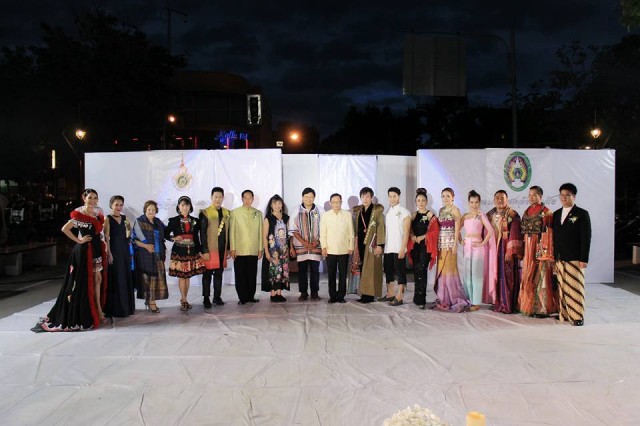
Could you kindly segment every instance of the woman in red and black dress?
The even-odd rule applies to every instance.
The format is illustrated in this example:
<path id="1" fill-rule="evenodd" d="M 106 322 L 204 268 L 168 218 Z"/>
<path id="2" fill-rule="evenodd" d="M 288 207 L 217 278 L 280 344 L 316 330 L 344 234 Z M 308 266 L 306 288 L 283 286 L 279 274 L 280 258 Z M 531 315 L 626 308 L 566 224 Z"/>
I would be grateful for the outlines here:
<path id="1" fill-rule="evenodd" d="M 85 204 L 71 212 L 71 219 L 63 226 L 62 231 L 70 239 L 77 243 L 72 251 L 63 284 L 55 304 L 47 316 L 40 321 L 32 330 L 36 332 L 47 331 L 80 331 L 98 327 L 105 318 L 102 309 L 105 303 L 107 276 L 107 265 L 106 246 L 103 239 L 104 214 L 98 206 L 98 193 L 92 189 L 86 189 L 81 196 Z M 72 231 L 75 227 L 77 231 L 77 237 Z"/>
<path id="2" fill-rule="evenodd" d="M 199 236 L 199 220 L 189 215 L 193 210 L 191 199 L 185 195 L 179 198 L 176 208 L 178 216 L 169 219 L 168 225 L 165 229 L 165 238 L 174 242 L 171 252 L 169 274 L 179 278 L 179 287 L 181 295 L 181 311 L 186 311 L 192 308 L 192 305 L 188 303 L 187 297 L 191 276 L 202 274 L 205 270 L 204 261 L 201 256 L 201 244 Z"/>

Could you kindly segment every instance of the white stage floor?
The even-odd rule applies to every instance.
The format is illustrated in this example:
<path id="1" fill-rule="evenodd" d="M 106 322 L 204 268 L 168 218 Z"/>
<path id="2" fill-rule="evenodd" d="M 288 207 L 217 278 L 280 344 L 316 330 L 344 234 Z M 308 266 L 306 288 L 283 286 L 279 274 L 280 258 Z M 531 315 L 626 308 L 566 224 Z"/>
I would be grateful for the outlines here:
<path id="1" fill-rule="evenodd" d="M 361 304 L 353 303 L 327 305 L 326 280 L 321 285 L 322 302 L 297 302 L 297 292 L 287 293 L 288 303 L 270 304 L 267 293 L 259 293 L 261 303 L 238 306 L 234 288 L 226 285 L 222 293 L 227 305 L 204 311 L 198 286 L 192 286 L 190 299 L 195 308 L 187 314 L 179 312 L 177 286 L 170 285 L 170 299 L 159 303 L 161 314 L 143 312 L 140 301 L 135 315 L 98 330 L 79 333 L 35 334 L 29 330 L 51 308 L 53 300 L 0 320 L 0 424 L 9 425 L 63 424 L 68 425 L 379 425 L 397 411 L 415 403 L 430 409 L 453 425 L 463 425 L 466 411 L 484 412 L 490 425 L 637 425 L 640 421 L 636 412 L 640 392 L 640 296 L 600 284 L 587 285 L 587 313 L 584 327 L 574 327 L 548 319 L 533 319 L 515 315 L 496 314 L 487 310 L 458 314 L 423 311 L 411 304 L 393 308 L 384 303 Z"/>

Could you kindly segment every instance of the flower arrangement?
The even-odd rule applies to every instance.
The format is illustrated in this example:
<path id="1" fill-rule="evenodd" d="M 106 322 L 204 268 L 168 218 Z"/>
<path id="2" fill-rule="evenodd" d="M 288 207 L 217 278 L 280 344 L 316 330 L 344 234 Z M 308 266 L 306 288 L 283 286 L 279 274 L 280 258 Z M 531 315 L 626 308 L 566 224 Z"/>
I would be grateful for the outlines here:
<path id="1" fill-rule="evenodd" d="M 448 424 L 442 420 L 431 411 L 429 409 L 423 408 L 416 404 L 412 407 L 408 407 L 395 413 L 391 418 L 384 421 L 383 426 L 407 426 L 411 425 L 420 426 L 447 426 Z"/>
<path id="2" fill-rule="evenodd" d="M 125 236 L 127 239 L 131 237 L 131 228 L 132 230 L 130 223 L 127 219 L 124 220 L 125 230 Z"/>
<path id="3" fill-rule="evenodd" d="M 221 236 L 220 235 L 224 227 L 225 222 L 224 221 L 224 217 L 220 222 L 220 223 L 218 227 L 218 231 L 217 236 Z"/>
<path id="4" fill-rule="evenodd" d="M 570 220 L 573 224 L 574 223 L 577 221 L 578 217 L 577 216 L 573 216 L 569 218 L 569 222 Z"/>

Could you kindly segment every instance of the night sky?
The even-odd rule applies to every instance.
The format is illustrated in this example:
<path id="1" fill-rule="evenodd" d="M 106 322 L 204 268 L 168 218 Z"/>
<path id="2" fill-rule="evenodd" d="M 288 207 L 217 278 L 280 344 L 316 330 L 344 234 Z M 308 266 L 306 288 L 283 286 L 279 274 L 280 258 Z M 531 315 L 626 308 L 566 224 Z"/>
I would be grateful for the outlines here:
<path id="1" fill-rule="evenodd" d="M 412 30 L 419 32 L 434 31 L 497 34 L 508 40 L 510 26 L 516 30 L 517 79 L 519 91 L 526 92 L 530 82 L 547 77 L 549 71 L 558 65 L 555 54 L 558 48 L 576 39 L 584 45 L 606 45 L 618 42 L 627 33 L 619 22 L 619 2 L 576 0 L 523 2 L 507 1 L 358 1 L 351 0 L 311 2 L 287 1 L 159 1 L 133 0 L 44 2 L 35 0 L 3 1 L 0 17 L 0 45 L 36 44 L 41 40 L 40 21 L 72 29 L 73 15 L 94 9 L 98 5 L 124 22 L 141 28 L 155 44 L 167 45 L 167 6 L 188 14 L 187 22 L 177 14 L 173 15 L 173 53 L 187 55 L 190 69 L 234 72 L 244 76 L 253 84 L 261 86 L 272 107 L 274 125 L 282 119 L 317 126 L 323 138 L 338 129 L 348 108 L 353 105 L 389 106 L 399 111 L 423 99 L 402 97 L 402 38 Z M 509 91 L 505 47 L 489 38 L 467 39 L 467 65 L 469 98 L 475 104 L 501 105 Z"/>

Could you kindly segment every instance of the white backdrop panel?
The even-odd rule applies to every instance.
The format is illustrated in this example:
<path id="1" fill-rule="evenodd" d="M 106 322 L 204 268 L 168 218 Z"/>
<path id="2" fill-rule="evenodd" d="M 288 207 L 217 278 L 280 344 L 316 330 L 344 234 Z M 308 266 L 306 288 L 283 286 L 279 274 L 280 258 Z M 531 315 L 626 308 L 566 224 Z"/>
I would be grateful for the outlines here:
<path id="1" fill-rule="evenodd" d="M 319 190 L 318 175 L 318 154 L 283 154 L 282 158 L 283 170 L 283 198 L 289 215 L 301 201 L 301 194 L 304 188 L 309 187 L 313 188 L 317 195 Z M 319 197 L 315 200 L 322 210 L 323 205 Z"/>
<path id="2" fill-rule="evenodd" d="M 317 191 L 318 195 L 317 202 L 322 205 L 329 201 L 329 198 L 332 193 L 341 193 L 343 201 L 342 208 L 349 209 L 359 204 L 359 192 L 364 187 L 376 188 L 377 160 L 376 156 L 331 155 L 320 155 L 318 159 L 318 175 L 319 187 Z"/>
<path id="3" fill-rule="evenodd" d="M 184 195 L 189 196 L 192 200 L 195 216 L 198 210 L 204 208 L 210 204 L 210 191 L 214 178 L 212 151 L 200 150 L 168 151 L 154 151 L 149 153 L 148 162 L 148 169 L 149 177 L 146 181 L 147 185 L 145 189 L 148 199 L 153 199 L 158 202 L 159 210 L 158 216 L 163 220 L 177 215 L 176 208 L 178 198 Z M 183 189 L 176 186 L 175 178 L 180 172 L 180 168 L 183 158 L 187 174 L 191 176 L 190 185 Z M 133 180 L 130 184 L 137 184 Z"/>
<path id="4" fill-rule="evenodd" d="M 242 206 L 241 194 L 246 188 L 254 191 L 254 201 L 253 206 L 264 213 L 269 199 L 275 194 L 282 194 L 282 164 L 281 151 L 277 149 L 262 149 L 258 150 L 213 150 L 215 163 L 215 183 L 225 189 L 225 207 L 232 209 Z"/>
<path id="5" fill-rule="evenodd" d="M 508 194 L 510 203 L 520 214 L 529 206 L 528 193 L 530 186 L 537 185 L 541 187 L 545 193 L 543 201 L 553 210 L 558 208 L 555 203 L 549 203 L 546 198 L 551 195 L 557 195 L 557 187 L 553 183 L 553 175 L 558 170 L 554 168 L 554 160 L 560 151 L 548 149 L 517 149 L 526 155 L 530 162 L 530 182 L 519 191 L 509 188 L 504 177 L 504 168 L 506 159 L 516 149 L 486 149 L 488 150 L 477 150 L 486 154 L 486 173 L 487 177 L 486 196 L 482 205 L 485 210 L 493 209 L 493 195 L 497 189 L 504 189 Z"/>
<path id="6" fill-rule="evenodd" d="M 374 188 L 379 201 L 383 205 L 388 209 L 388 188 L 395 186 L 401 190 L 401 204 L 411 211 L 415 210 L 415 194 L 417 178 L 416 177 L 416 158 L 405 156 L 378 156 L 376 179 L 378 187 Z"/>
<path id="7" fill-rule="evenodd" d="M 596 151 L 538 149 L 519 149 L 530 161 L 531 181 L 521 192 L 510 189 L 504 179 L 504 162 L 515 149 L 487 149 L 485 150 L 421 150 L 417 152 L 418 185 L 426 187 L 434 198 L 430 197 L 430 206 L 436 211 L 441 205 L 439 196 L 441 189 L 448 186 L 453 187 L 457 195 L 456 203 L 463 213 L 467 210 L 466 194 L 472 187 L 483 196 L 483 210 L 487 212 L 492 206 L 492 196 L 497 189 L 505 189 L 514 208 L 521 214 L 528 205 L 527 196 L 529 186 L 540 185 L 545 192 L 543 199 L 550 209 L 555 210 L 561 207 L 558 197 L 558 189 L 561 184 L 568 181 L 577 185 L 579 192 L 576 203 L 590 211 L 593 233 L 589 266 L 586 272 L 586 282 L 613 282 L 614 206 L 615 178 L 615 152 L 610 150 Z"/>
<path id="8" fill-rule="evenodd" d="M 254 193 L 254 201 L 253 206 L 264 214 L 269 199 L 275 194 L 282 194 L 282 158 L 280 149 L 264 149 L 260 150 L 213 150 L 215 166 L 215 181 L 217 186 L 221 186 L 225 191 L 225 208 L 234 209 L 242 205 L 241 193 L 248 188 Z M 230 259 L 223 275 L 224 283 L 235 283 L 234 276 L 231 272 L 233 267 L 233 261 Z M 261 276 L 259 272 L 257 281 L 261 283 Z M 261 265 L 259 261 L 258 270 L 260 271 Z"/>

